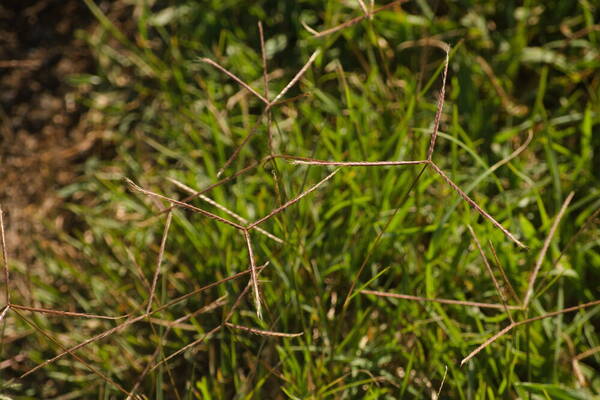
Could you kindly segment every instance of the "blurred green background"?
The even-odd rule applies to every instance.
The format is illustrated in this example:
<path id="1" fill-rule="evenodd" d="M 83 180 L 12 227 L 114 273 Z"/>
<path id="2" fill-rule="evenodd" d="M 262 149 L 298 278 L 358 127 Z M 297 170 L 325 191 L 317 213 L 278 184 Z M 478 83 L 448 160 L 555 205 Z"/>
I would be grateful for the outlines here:
<path id="1" fill-rule="evenodd" d="M 599 306 L 517 327 L 460 368 L 460 360 L 511 321 L 503 311 L 356 295 L 343 307 L 350 286 L 426 297 L 497 303 L 501 301 L 466 227 L 472 225 L 492 261 L 488 240 L 494 244 L 499 259 L 520 299 L 556 213 L 571 190 L 575 192 L 542 265 L 530 311 L 512 313 L 517 321 L 597 299 L 600 287 L 600 238 L 596 211 L 600 208 L 600 5 L 593 1 L 408 1 L 324 38 L 315 38 L 304 26 L 321 31 L 363 14 L 359 1 L 84 1 L 98 22 L 95 28 L 76 32 L 92 50 L 93 71 L 66 77 L 101 141 L 94 152 L 78 164 L 79 178 L 60 189 L 69 223 L 55 234 L 62 246 L 58 249 L 38 244 L 36 251 L 44 270 L 26 277 L 27 264 L 11 261 L 13 280 L 26 280 L 29 290 L 15 291 L 14 303 L 104 315 L 141 314 L 148 298 L 147 282 L 152 280 L 166 219 L 156 213 L 166 205 L 128 190 L 124 176 L 146 188 L 179 200 L 188 195 L 168 179 L 173 178 L 199 191 L 218 180 L 217 173 L 257 122 L 258 131 L 223 174 L 223 178 L 269 155 L 269 128 L 274 153 L 341 161 L 416 160 L 426 158 L 446 54 L 426 44 L 436 40 L 451 44 L 445 105 L 433 160 L 479 204 L 529 247 L 522 251 L 466 204 L 440 177 L 420 166 L 344 168 L 322 187 L 261 226 L 286 241 L 282 245 L 254 232 L 252 236 L 257 263 L 271 262 L 260 276 L 265 319 L 257 319 L 251 296 L 246 296 L 231 320 L 234 324 L 281 332 L 303 332 L 299 338 L 269 338 L 226 327 L 197 346 L 147 374 L 142 373 L 155 351 L 164 358 L 218 326 L 246 285 L 247 278 L 229 281 L 168 309 L 78 351 L 80 357 L 129 391 L 143 374 L 136 394 L 155 399 L 374 399 L 435 398 L 448 368 L 440 399 L 591 399 L 600 396 L 600 351 L 578 359 L 578 355 L 599 347 Z M 181 209 L 174 212 L 157 289 L 160 304 L 250 267 L 244 237 L 231 227 Z M 20 338 L 2 348 L 4 358 L 26 355 L 17 368 L 3 370 L 2 394 L 10 398 L 123 398 L 123 393 L 91 372 L 86 365 L 68 356 L 18 381 L 12 379 L 61 351 L 59 347 L 10 311 L 4 328 Z M 207 196 L 252 222 L 326 177 L 332 167 L 295 165 L 276 158 L 209 192 Z M 319 48 L 319 56 L 285 98 L 304 95 L 273 108 L 270 128 L 259 120 L 265 105 L 224 74 L 199 60 L 205 56 L 219 63 L 263 94 L 264 88 L 258 22 L 264 27 L 271 100 Z M 21 313 L 65 346 L 72 346 L 116 325 L 113 321 Z M 166 332 L 168 323 L 196 311 L 225 295 L 222 306 L 194 316 Z M 499 168 L 492 167 L 524 143 L 530 130 L 534 138 L 525 151 Z M 221 211 L 200 199 L 192 204 L 227 218 Z"/>

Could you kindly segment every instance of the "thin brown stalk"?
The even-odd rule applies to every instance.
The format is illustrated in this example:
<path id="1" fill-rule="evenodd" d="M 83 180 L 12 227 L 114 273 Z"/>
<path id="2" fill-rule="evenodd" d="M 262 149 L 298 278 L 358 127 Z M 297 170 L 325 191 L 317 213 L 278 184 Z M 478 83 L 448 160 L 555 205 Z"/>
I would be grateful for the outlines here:
<path id="1" fill-rule="evenodd" d="M 194 290 L 171 301 L 160 307 L 150 313 L 151 314 L 167 309 L 174 305 L 179 303 L 197 294 L 205 291 L 209 289 L 217 286 L 228 281 L 236 279 L 240 277 L 251 273 L 251 269 L 247 269 L 247 270 L 237 273 L 229 277 L 221 279 L 217 281 L 202 287 Z M 256 273 L 258 274 L 269 264 L 266 263 L 256 268 Z"/>
<path id="2" fill-rule="evenodd" d="M 221 324 L 217 326 L 211 330 L 198 339 L 192 342 L 168 356 L 152 367 L 151 370 L 153 370 L 177 356 L 190 349 L 198 345 L 210 336 L 224 327 L 225 325 L 230 319 L 235 311 L 239 306 L 243 298 L 247 293 L 253 285 L 251 279 L 237 298 L 232 307 Z M 257 275 L 268 265 L 268 261 L 260 267 L 257 271 Z"/>
<path id="3" fill-rule="evenodd" d="M 284 96 L 290 88 L 294 86 L 299 79 L 303 76 L 306 71 L 314 61 L 321 51 L 318 49 L 313 52 L 313 53 L 305 64 L 298 72 L 294 77 L 282 90 L 273 100 L 269 106 L 270 108 L 271 104 L 276 102 Z"/>
<path id="4" fill-rule="evenodd" d="M 461 189 L 433 162 L 428 163 L 434 170 L 437 173 L 473 208 L 483 216 L 499 229 L 510 239 L 520 247 L 525 248 L 527 247 L 521 242 L 511 233 L 505 228 L 489 214 L 484 210 Z"/>
<path id="5" fill-rule="evenodd" d="M 155 369 L 188 350 L 200 344 L 215 333 L 219 331 L 222 327 L 222 325 L 218 325 L 211 330 L 207 332 L 198 339 L 186 345 L 163 359 L 158 363 L 153 366 L 150 371 L 156 370 Z"/>
<path id="6" fill-rule="evenodd" d="M 36 371 L 62 358 L 67 354 L 71 354 L 75 351 L 86 346 L 91 343 L 95 342 L 104 338 L 127 327 L 148 317 L 151 314 L 144 314 L 137 317 L 128 320 L 117 326 L 107 330 L 74 346 L 70 348 L 66 349 L 61 353 L 52 358 L 45 361 L 32 368 L 21 375 L 19 379 L 22 379 Z"/>
<path id="7" fill-rule="evenodd" d="M 19 353 L 11 358 L 3 360 L 0 364 L 0 370 L 3 370 L 7 368 L 10 368 L 14 370 L 17 369 L 19 364 L 26 360 L 26 357 L 24 353 Z M 4 387 L 10 387 L 10 385 L 16 381 L 15 377 L 4 381 L 3 383 Z"/>
<path id="8" fill-rule="evenodd" d="M 43 335 L 49 340 L 56 344 L 59 348 L 67 353 L 84 365 L 91 371 L 96 375 L 106 382 L 112 385 L 119 390 L 125 394 L 129 395 L 128 391 L 116 382 L 95 368 L 90 364 L 77 355 L 75 352 L 65 348 L 61 343 L 23 315 L 16 310 L 13 311 L 24 321 L 34 329 L 39 332 Z"/>
<path id="9" fill-rule="evenodd" d="M 174 327 L 181 329 L 181 323 L 198 315 L 204 313 L 209 312 L 219 307 L 223 306 L 226 302 L 227 295 L 225 295 L 203 307 L 178 319 L 166 323 L 167 328 L 162 336 L 161 341 L 165 339 Z M 162 345 L 159 344 L 151 357 L 144 370 L 139 376 L 135 385 L 131 390 L 132 395 L 136 392 L 147 373 L 151 371 L 154 361 L 158 356 L 162 350 Z M 198 330 L 195 326 L 193 330 Z"/>
<path id="10" fill-rule="evenodd" d="M 142 188 L 129 179 L 125 178 L 126 181 L 132 190 L 142 193 L 146 195 L 154 197 L 168 201 L 174 204 L 198 213 L 210 218 L 229 225 L 237 229 L 242 230 L 244 229 L 244 227 L 236 223 L 204 210 L 200 208 L 191 205 L 148 190 Z"/>
<path id="11" fill-rule="evenodd" d="M 208 313 L 220 307 L 223 307 L 227 302 L 228 295 L 226 294 L 217 299 L 195 311 L 187 314 L 171 322 L 169 322 L 168 327 L 174 327 L 178 324 L 185 322 L 185 321 L 195 317 L 200 314 Z"/>
<path id="12" fill-rule="evenodd" d="M 438 96 L 438 100 L 434 122 L 434 125 L 430 142 L 429 148 L 427 154 L 427 160 L 431 160 L 432 158 L 438 133 L 439 125 L 440 122 L 444 104 L 447 73 L 449 63 L 449 59 L 450 47 L 446 44 L 445 53 L 445 63 L 443 72 L 442 77 L 442 85 L 439 92 Z"/>
<path id="13" fill-rule="evenodd" d="M 20 378 L 24 378 L 39 369 L 63 357 L 73 351 L 86 346 L 91 343 L 95 342 L 104 338 L 133 324 L 143 320 L 154 314 L 169 308 L 174 305 L 179 303 L 197 294 L 210 289 L 228 281 L 236 279 L 240 277 L 251 273 L 251 269 L 249 269 L 209 284 L 200 288 L 196 289 L 169 302 L 148 313 L 145 313 L 139 316 L 127 320 L 122 323 L 78 344 L 52 358 L 41 363 L 22 374 Z M 262 265 L 261 267 L 257 268 L 258 272 L 264 268 Z"/>
<path id="14" fill-rule="evenodd" d="M 514 328 L 521 325 L 552 317 L 562 314 L 580 310 L 586 308 L 598 305 L 600 305 L 600 300 L 596 300 L 594 301 L 567 308 L 557 311 L 549 313 L 513 323 L 507 326 L 497 333 L 492 336 L 479 346 L 466 357 L 462 360 L 460 365 L 462 366 L 476 355 L 482 350 Z"/>
<path id="15" fill-rule="evenodd" d="M 567 24 L 561 24 L 560 30 L 563 35 L 567 37 L 566 43 L 569 43 L 571 40 L 578 39 L 594 31 L 600 31 L 600 24 L 592 25 L 587 26 L 573 33 L 570 28 Z"/>
<path id="16" fill-rule="evenodd" d="M 170 321 L 165 324 L 167 328 L 162 336 L 162 339 L 166 338 L 173 328 L 182 328 L 181 324 L 187 320 L 197 316 L 197 315 L 211 311 L 219 307 L 223 306 L 226 302 L 227 295 L 225 295 L 207 305 L 174 321 Z M 157 347 L 146 366 L 138 378 L 135 384 L 131 390 L 129 398 L 134 395 L 145 377 L 151 369 L 154 362 L 162 350 L 162 346 L 157 346 Z M 198 330 L 195 326 L 192 330 Z M 160 323 L 157 321 L 151 321 L 155 323 Z"/>
<path id="17" fill-rule="evenodd" d="M 516 326 L 516 323 L 512 323 L 507 326 L 488 339 L 481 345 L 461 361 L 461 366 L 468 361 L 486 347 L 505 334 L 511 330 Z"/>
<path id="18" fill-rule="evenodd" d="M 229 176 L 220 180 L 217 182 L 208 186 L 200 191 L 198 191 L 194 194 L 183 199 L 182 202 L 186 203 L 208 192 L 217 187 L 229 182 L 238 177 L 257 167 L 263 160 L 258 162 L 254 161 L 249 165 Z M 168 207 L 161 210 L 160 213 L 165 213 L 171 210 L 178 206 L 172 205 Z"/>
<path id="19" fill-rule="evenodd" d="M 268 105 L 269 101 L 255 90 L 247 84 L 234 74 L 229 71 L 216 62 L 208 58 L 200 58 L 200 61 L 211 65 L 218 69 L 227 75 L 239 84 L 245 88 L 257 97 L 266 104 Z"/>
<path id="20" fill-rule="evenodd" d="M 440 397 L 441 392 L 447 376 L 448 368 L 446 364 L 445 369 L 445 371 L 439 388 L 436 395 L 435 400 L 439 399 Z"/>
<path id="21" fill-rule="evenodd" d="M 265 95 L 264 95 L 268 102 L 269 96 L 269 86 L 268 71 L 267 58 L 264 37 L 263 29 L 261 21 L 259 21 L 258 24 L 261 52 L 263 67 L 263 75 Z M 271 115 L 270 110 L 267 113 L 267 120 L 266 127 L 268 135 L 268 141 L 269 153 L 273 155 L 273 137 L 271 129 Z M 269 107 L 272 105 L 269 101 Z"/>
<path id="22" fill-rule="evenodd" d="M 505 158 L 499 161 L 493 165 L 488 169 L 489 173 L 493 172 L 502 166 L 506 164 L 515 158 L 523 152 L 528 146 L 533 138 L 533 129 L 528 130 L 528 135 L 524 143 L 518 148 L 510 154 Z"/>
<path id="23" fill-rule="evenodd" d="M 397 46 L 397 50 L 400 51 L 407 49 L 421 46 L 436 47 L 446 52 L 447 52 L 449 48 L 447 43 L 439 39 L 442 35 L 434 35 L 434 36 L 422 38 L 417 40 L 410 40 L 404 41 Z"/>
<path id="24" fill-rule="evenodd" d="M 505 305 L 501 304 L 485 303 L 450 299 L 428 298 L 417 296 L 384 292 L 379 291 L 365 290 L 360 290 L 361 293 L 373 295 L 381 297 L 388 297 L 409 300 L 423 302 L 433 302 L 437 303 L 476 307 L 483 308 L 504 309 Z M 521 307 L 507 305 L 506 308 L 518 310 Z"/>
<path id="25" fill-rule="evenodd" d="M 11 305 L 8 305 L 8 304 L 3 307 L 1 312 L 0 313 L 0 323 L 3 320 L 6 314 L 11 307 Z"/>
<path id="26" fill-rule="evenodd" d="M 302 93 L 298 95 L 290 98 L 282 99 L 276 102 L 272 102 L 271 104 L 271 108 L 273 108 L 277 106 L 293 102 L 304 98 L 309 97 L 312 95 L 309 93 Z"/>
<path id="27" fill-rule="evenodd" d="M 245 229 L 243 232 L 247 247 L 251 270 L 251 278 L 253 290 L 255 304 L 258 318 L 262 320 L 262 314 L 260 298 L 259 287 L 256 270 L 256 266 L 253 251 L 252 245 L 249 232 Z"/>
<path id="28" fill-rule="evenodd" d="M 299 201 L 301 199 L 311 193 L 317 189 L 336 174 L 339 170 L 339 167 L 330 174 L 313 186 L 299 195 L 273 210 L 270 213 L 249 225 L 247 226 L 247 230 L 249 231 L 280 212 Z"/>
<path id="29" fill-rule="evenodd" d="M 3 265 L 3 269 L 5 284 L 5 300 L 7 305 L 10 305 L 9 276 L 8 259 L 7 250 L 5 236 L 3 215 L 4 213 L 0 206 L 0 237 L 2 248 Z"/>
<path id="30" fill-rule="evenodd" d="M 249 280 L 247 285 L 244 288 L 240 294 L 239 294 L 231 308 L 222 322 L 221 325 L 222 326 L 231 319 L 235 311 L 240 305 L 244 297 L 250 289 L 252 286 L 253 288 L 252 280 Z M 263 267 L 266 267 L 268 265 L 268 261 L 267 263 L 263 264 Z M 262 270 L 262 269 L 258 271 L 257 272 L 257 276 Z"/>
<path id="31" fill-rule="evenodd" d="M 263 358 L 255 356 L 255 359 L 271 374 L 282 381 L 287 383 L 292 384 L 292 380 L 286 377 L 280 372 L 275 369 L 275 368 L 279 367 L 282 363 L 282 361 L 280 361 L 274 366 L 269 365 Z"/>
<path id="32" fill-rule="evenodd" d="M 200 194 L 197 197 L 206 202 L 210 204 L 231 216 L 243 224 L 249 224 L 249 221 L 232 211 L 225 207 L 208 197 Z M 190 193 L 194 194 L 198 193 L 193 189 L 186 185 L 172 178 L 166 178 L 171 182 L 182 189 Z M 270 233 L 259 227 L 255 227 L 256 231 L 262 234 L 279 243 L 284 243 L 284 241 L 278 237 Z"/>
<path id="33" fill-rule="evenodd" d="M 314 29 L 307 24 L 306 23 L 305 21 L 301 20 L 300 22 L 303 27 L 310 33 L 315 36 L 319 35 L 319 32 Z"/>
<path id="34" fill-rule="evenodd" d="M 576 242 L 580 235 L 584 232 L 593 224 L 600 213 L 600 208 L 599 208 L 589 216 L 584 223 L 579 229 L 569 240 L 565 246 L 561 249 L 559 254 L 557 258 L 553 261 L 552 265 L 552 269 L 556 268 L 559 262 L 570 247 Z M 550 275 L 547 274 L 544 279 L 544 280 L 538 285 L 544 289 L 539 290 L 540 294 L 544 292 L 549 288 L 551 284 L 562 276 L 564 272 L 564 270 L 557 275 L 552 276 L 552 279 L 550 279 Z M 551 281 L 546 285 L 546 282 L 549 280 Z"/>
<path id="35" fill-rule="evenodd" d="M 228 98 L 226 102 L 225 107 L 227 110 L 231 110 L 236 104 L 240 103 L 240 101 L 248 96 L 248 92 L 244 88 L 240 88 L 240 90 Z M 276 69 L 273 71 L 268 73 L 268 78 L 270 82 L 275 79 L 279 79 L 285 75 L 284 69 Z M 256 81 L 256 84 L 265 85 L 260 82 L 264 82 L 264 77 L 262 76 L 254 82 L 251 83 L 253 87 Z"/>
<path id="36" fill-rule="evenodd" d="M 265 336 L 284 337 L 297 337 L 303 335 L 303 332 L 297 333 L 286 333 L 271 331 L 261 330 L 254 328 L 238 325 L 233 324 L 226 321 L 225 325 L 231 328 L 240 330 L 254 334 L 259 335 Z"/>
<path id="37" fill-rule="evenodd" d="M 476 244 L 477 248 L 489 274 L 493 282 L 497 292 L 500 298 L 505 311 L 509 318 L 512 323 L 514 323 L 512 316 L 508 308 L 506 299 L 497 281 L 492 269 L 486 256 L 483 250 L 480 242 L 475 232 L 472 227 L 468 224 L 468 228 Z"/>
<path id="38" fill-rule="evenodd" d="M 270 110 L 275 106 L 280 104 L 285 101 L 279 101 L 287 92 L 301 77 L 311 65 L 318 54 L 319 50 L 316 50 L 311 56 L 307 62 L 296 75 L 273 100 L 269 102 L 267 99 L 264 99 L 267 105 L 248 135 L 244 139 L 241 144 L 237 147 L 229 158 L 221 168 L 217 171 L 217 177 L 220 177 L 224 171 L 237 157 L 243 148 L 255 134 L 259 125 L 262 120 L 262 117 L 266 115 L 268 119 L 267 127 L 269 130 L 269 145 L 271 153 L 272 151 L 272 140 L 271 133 L 269 128 L 270 124 Z M 303 97 L 301 96 L 297 96 L 289 101 Z"/>
<path id="39" fill-rule="evenodd" d="M 599 208 L 591 214 L 586 220 L 579 230 L 570 238 L 568 242 L 565 246 L 561 251 L 559 255 L 553 263 L 553 267 L 557 267 L 556 266 L 566 251 L 568 249 L 574 244 L 581 234 L 587 230 L 595 221 L 598 216 L 600 216 L 600 208 Z"/>
<path id="40" fill-rule="evenodd" d="M 193 331 L 195 332 L 197 331 L 197 327 L 191 324 L 176 323 L 173 321 L 165 320 L 157 318 L 152 318 L 152 317 L 147 320 L 152 324 L 157 325 L 163 326 L 169 328 L 175 328 L 181 330 Z"/>
<path id="41" fill-rule="evenodd" d="M 562 335 L 568 347 L 569 352 L 571 356 L 571 365 L 573 369 L 573 372 L 579 384 L 582 386 L 586 385 L 586 379 L 580 368 L 579 364 L 579 360 L 575 357 L 575 348 L 573 342 L 567 334 L 563 333 Z"/>
<path id="42" fill-rule="evenodd" d="M 167 212 L 167 219 L 165 224 L 160 246 L 157 261 L 156 269 L 153 278 L 149 294 L 148 304 L 147 305 L 146 312 L 149 313 L 152 308 L 152 304 L 161 267 L 164 255 L 168 234 L 172 219 L 172 212 Z"/>
<path id="43" fill-rule="evenodd" d="M 130 315 L 114 316 L 108 316 L 92 314 L 73 312 L 42 308 L 38 307 L 32 307 L 14 304 L 10 304 L 9 308 L 37 313 L 40 313 L 54 315 L 69 317 L 76 317 L 96 319 L 115 320 L 126 318 Z"/>
<path id="44" fill-rule="evenodd" d="M 147 290 L 150 292 L 150 288 L 151 286 L 150 284 L 144 275 L 142 270 L 138 263 L 137 262 L 133 254 L 130 250 L 129 248 L 125 248 L 126 252 L 130 260 L 134 266 L 137 274 L 140 279 Z"/>
<path id="45" fill-rule="evenodd" d="M 358 0 L 359 5 L 361 8 L 365 16 L 365 17 L 369 17 L 370 12 L 369 11 L 363 0 Z"/>
<path id="46" fill-rule="evenodd" d="M 254 125 L 246 136 L 242 141 L 236 148 L 232 154 L 218 171 L 217 174 L 217 178 L 221 176 L 225 170 L 237 157 L 243 148 L 257 132 L 258 128 L 261 124 L 262 118 L 269 113 L 269 109 L 265 108 L 258 118 Z"/>
<path id="47" fill-rule="evenodd" d="M 600 346 L 597 346 L 579 354 L 574 357 L 575 360 L 579 361 L 592 355 L 596 353 L 600 352 Z"/>
<path id="48" fill-rule="evenodd" d="M 351 19 L 341 24 L 323 31 L 315 33 L 313 37 L 323 37 L 329 35 L 346 28 L 354 25 L 382 11 L 403 3 L 408 0 L 397 0 L 391 2 L 376 9 L 370 12 L 369 15 L 364 15 L 357 17 Z"/>
<path id="49" fill-rule="evenodd" d="M 306 159 L 298 157 L 285 157 L 290 159 L 292 164 L 305 165 L 337 166 L 363 167 L 376 166 L 374 167 L 387 166 L 413 165 L 426 164 L 429 162 L 427 160 L 405 161 L 375 161 L 371 162 L 365 161 L 349 161 L 343 162 L 333 161 L 329 161 L 313 159 Z"/>
<path id="50" fill-rule="evenodd" d="M 242 149 L 255 133 L 263 115 L 267 114 L 269 121 L 267 126 L 269 137 L 269 147 L 272 153 L 272 136 L 269 128 L 270 124 L 270 110 L 274 105 L 279 104 L 278 100 L 288 92 L 302 76 L 314 61 L 320 50 L 316 50 L 311 56 L 307 62 L 294 77 L 272 101 L 269 101 L 267 97 L 262 96 L 248 85 L 232 73 L 228 71 L 217 63 L 207 58 L 202 58 L 201 61 L 211 64 L 225 73 L 241 85 L 250 91 L 262 100 L 267 105 L 253 128 L 217 173 L 218 178 L 230 164 L 235 160 Z M 266 59 L 266 52 L 264 48 L 264 39 L 262 29 L 262 25 L 259 21 L 259 30 L 261 38 L 261 49 L 262 53 L 266 96 L 268 96 L 268 79 Z"/>
<path id="51" fill-rule="evenodd" d="M 548 235 L 545 240 L 536 262 L 528 283 L 528 287 L 523 302 L 523 308 L 527 308 L 533 294 L 535 281 L 540 270 L 547 251 L 558 226 L 566 210 L 574 195 L 574 192 L 571 192 L 564 201 L 551 227 Z"/>
<path id="52" fill-rule="evenodd" d="M 504 281 L 513 298 L 516 302 L 520 304 L 520 300 L 512 286 L 499 259 L 494 246 L 491 240 L 487 240 L 490 247 L 496 263 L 502 275 Z"/>
<path id="53" fill-rule="evenodd" d="M 587 35 L 591 32 L 598 31 L 600 31 L 600 24 L 598 24 L 594 25 L 588 26 L 577 31 L 572 34 L 573 35 L 568 38 L 570 40 L 577 39 L 583 37 Z"/>

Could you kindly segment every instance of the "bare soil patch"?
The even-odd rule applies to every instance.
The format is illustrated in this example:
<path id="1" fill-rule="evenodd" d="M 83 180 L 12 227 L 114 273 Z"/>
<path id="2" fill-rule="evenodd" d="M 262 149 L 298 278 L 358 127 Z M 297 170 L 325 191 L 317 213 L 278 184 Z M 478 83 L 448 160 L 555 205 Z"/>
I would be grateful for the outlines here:
<path id="1" fill-rule="evenodd" d="M 6 214 L 7 239 L 12 258 L 29 263 L 33 257 L 32 244 L 44 235 L 43 221 L 53 221 L 59 227 L 64 224 L 65 214 L 58 212 L 61 201 L 56 190 L 75 179 L 78 174 L 78 165 L 94 147 L 97 138 L 87 133 L 84 107 L 76 101 L 75 88 L 66 82 L 70 75 L 89 71 L 93 66 L 92 57 L 84 42 L 75 36 L 78 29 L 91 29 L 97 22 L 80 0 L 51 0 L 31 1 L 11 0 L 0 3 L 0 129 L 0 204 Z"/>

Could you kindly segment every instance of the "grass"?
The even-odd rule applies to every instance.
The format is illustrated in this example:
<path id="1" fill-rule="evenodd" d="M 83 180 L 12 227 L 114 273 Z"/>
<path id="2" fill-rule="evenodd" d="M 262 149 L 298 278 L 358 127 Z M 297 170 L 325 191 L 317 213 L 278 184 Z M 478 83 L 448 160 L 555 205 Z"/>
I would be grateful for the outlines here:
<path id="1" fill-rule="evenodd" d="M 85 0 L 100 25 L 94 32 L 80 33 L 93 50 L 98 65 L 95 74 L 71 77 L 104 139 L 101 150 L 81 163 L 81 179 L 60 190 L 68 202 L 69 230 L 53 232 L 61 247 L 39 242 L 39 268 L 28 276 L 27 266 L 9 258 L 11 308 L 4 308 L 2 352 L 6 365 L 1 393 L 10 398 L 120 398 L 133 390 L 147 398 L 272 398 L 276 399 L 417 398 L 488 399 L 505 398 L 594 398 L 600 396 L 597 275 L 600 264 L 597 218 L 600 207 L 598 32 L 594 5 L 587 2 L 504 2 L 502 7 L 484 2 L 439 3 L 407 2 L 366 17 L 370 2 L 210 2 L 120 3 L 107 10 Z M 40 308 L 125 318 L 110 320 L 41 313 Z M 381 161 L 425 160 L 417 165 L 376 165 Z M 447 85 L 443 85 L 446 54 L 442 42 L 449 43 Z M 99 339 L 67 354 L 64 350 L 95 337 Z M 191 206 L 169 208 L 178 201 L 191 201 Z M 207 198 L 182 200 L 199 191 Z M 438 92 L 446 88 L 443 113 Z M 528 247 L 522 250 L 507 233 Z M 344 165 L 359 161 L 375 165 Z M 243 80 L 255 93 L 240 86 Z"/>

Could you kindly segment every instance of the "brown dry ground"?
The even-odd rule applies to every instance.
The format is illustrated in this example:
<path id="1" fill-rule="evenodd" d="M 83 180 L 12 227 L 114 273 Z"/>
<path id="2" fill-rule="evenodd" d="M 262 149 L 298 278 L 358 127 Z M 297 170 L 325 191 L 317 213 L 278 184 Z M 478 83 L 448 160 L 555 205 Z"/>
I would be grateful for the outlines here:
<path id="1" fill-rule="evenodd" d="M 96 22 L 84 4 L 78 0 L 41 0 L 37 1 L 3 0 L 0 5 L 0 205 L 5 212 L 5 223 L 10 258 L 29 264 L 35 263 L 33 247 L 35 243 L 47 243 L 52 239 L 44 222 L 50 221 L 60 230 L 68 223 L 68 214 L 60 210 L 61 200 L 57 192 L 59 188 L 74 181 L 80 173 L 82 161 L 97 149 L 98 135 L 92 134 L 86 118 L 86 110 L 77 99 L 82 97 L 68 82 L 68 76 L 88 72 L 93 66 L 93 61 L 85 43 L 76 37 L 77 30 L 91 30 Z"/>

